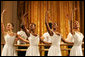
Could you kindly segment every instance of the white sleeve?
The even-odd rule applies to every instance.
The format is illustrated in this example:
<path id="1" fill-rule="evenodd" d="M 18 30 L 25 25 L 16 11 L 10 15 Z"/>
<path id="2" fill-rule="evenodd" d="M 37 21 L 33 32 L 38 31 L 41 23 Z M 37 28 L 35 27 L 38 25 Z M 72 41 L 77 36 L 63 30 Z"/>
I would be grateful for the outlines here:
<path id="1" fill-rule="evenodd" d="M 20 31 L 16 33 L 22 36 L 21 37 L 25 38 L 26 40 L 27 38 L 27 36 L 25 32 L 24 31 Z"/>
<path id="2" fill-rule="evenodd" d="M 27 36 L 25 32 L 24 36 L 26 40 L 27 38 Z"/>
<path id="3" fill-rule="evenodd" d="M 48 33 L 44 33 L 46 34 L 43 34 L 44 40 L 45 41 L 51 43 L 51 39 Z"/>
<path id="4" fill-rule="evenodd" d="M 74 42 L 74 37 L 71 37 L 71 42 Z"/>
<path id="5" fill-rule="evenodd" d="M 17 32 L 18 35 L 22 35 L 22 32 L 20 31 Z"/>
<path id="6" fill-rule="evenodd" d="M 18 40 L 17 42 L 18 46 L 20 44 L 20 40 Z M 18 30 L 17 34 L 20 35 L 20 32 Z"/>
<path id="7" fill-rule="evenodd" d="M 43 34 L 44 40 L 45 41 L 47 41 L 47 34 L 45 33 Z"/>
<path id="8" fill-rule="evenodd" d="M 66 41 L 71 42 L 72 42 L 72 38 L 73 40 L 72 35 L 72 34 L 69 33 L 66 39 Z"/>
<path id="9" fill-rule="evenodd" d="M 44 32 L 43 37 L 46 38 L 46 33 L 45 34 Z"/>
<path id="10" fill-rule="evenodd" d="M 20 34 L 18 31 L 17 34 Z"/>

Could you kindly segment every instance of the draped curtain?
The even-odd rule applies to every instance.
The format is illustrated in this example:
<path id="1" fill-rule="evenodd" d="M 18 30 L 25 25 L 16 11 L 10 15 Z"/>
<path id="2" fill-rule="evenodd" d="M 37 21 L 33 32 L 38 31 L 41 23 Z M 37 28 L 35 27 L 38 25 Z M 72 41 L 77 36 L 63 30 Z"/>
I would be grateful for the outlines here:
<path id="1" fill-rule="evenodd" d="M 29 27 L 30 22 L 31 23 L 35 23 L 36 25 L 36 33 L 40 35 L 41 37 L 47 30 L 46 31 L 45 20 L 45 11 L 46 13 L 47 9 L 51 9 L 49 10 L 51 11 L 49 15 L 50 15 L 51 19 L 47 20 L 50 22 L 56 22 L 57 23 L 59 27 L 59 32 L 63 35 L 63 39 L 64 37 L 65 39 L 70 31 L 69 29 L 70 27 L 69 20 L 70 19 L 66 18 L 66 14 L 70 14 L 69 15 L 71 14 L 73 9 L 76 8 L 78 9 L 76 10 L 78 11 L 74 12 L 74 16 L 73 21 L 76 20 L 78 20 L 80 24 L 80 25 L 85 23 L 81 23 L 85 21 L 80 21 L 85 19 L 80 17 L 82 17 L 82 13 L 80 12 L 82 12 L 81 8 L 80 4 L 81 5 L 80 1 L 18 1 L 18 17 L 20 18 L 17 18 L 21 20 L 21 16 L 26 12 L 28 12 L 28 19 L 26 16 L 25 20 L 24 18 L 26 26 Z M 63 51 L 62 52 L 63 56 L 67 55 L 68 53 L 69 52 Z M 83 27 L 81 28 L 81 32 L 85 33 L 83 32 L 84 30 L 84 25 L 83 25 L 79 27 Z M 66 46 L 62 46 L 61 48 L 66 48 Z M 41 53 L 44 54 L 44 52 Z"/>

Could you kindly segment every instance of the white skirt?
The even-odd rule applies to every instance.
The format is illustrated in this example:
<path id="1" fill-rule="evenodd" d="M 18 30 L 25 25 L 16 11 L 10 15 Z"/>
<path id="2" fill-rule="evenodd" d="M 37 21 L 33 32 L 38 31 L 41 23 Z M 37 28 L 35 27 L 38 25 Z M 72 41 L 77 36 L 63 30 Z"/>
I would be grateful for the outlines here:
<path id="1" fill-rule="evenodd" d="M 70 56 L 83 56 L 82 47 L 80 46 L 73 46 L 70 53 Z"/>
<path id="2" fill-rule="evenodd" d="M 28 48 L 26 52 L 26 56 L 40 56 L 39 49 L 39 47 L 37 46 L 32 46 L 28 47 Z"/>
<path id="3" fill-rule="evenodd" d="M 9 45 L 5 44 L 3 49 L 2 52 L 1 56 L 17 56 L 16 50 L 15 49 L 13 45 Z"/>
<path id="4" fill-rule="evenodd" d="M 51 46 L 48 51 L 48 56 L 61 56 L 61 51 L 59 46 Z"/>

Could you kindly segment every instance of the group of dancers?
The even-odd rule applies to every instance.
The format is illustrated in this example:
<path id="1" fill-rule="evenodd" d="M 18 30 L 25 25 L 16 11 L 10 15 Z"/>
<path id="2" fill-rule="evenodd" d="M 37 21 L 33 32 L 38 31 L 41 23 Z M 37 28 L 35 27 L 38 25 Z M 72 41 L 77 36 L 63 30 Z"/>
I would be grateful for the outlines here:
<path id="1" fill-rule="evenodd" d="M 80 28 L 79 23 L 78 21 L 74 21 L 73 24 L 74 24 L 73 27 L 73 32 L 69 34 L 71 36 L 66 39 L 64 38 L 63 37 L 58 31 L 58 25 L 55 23 L 50 23 L 46 20 L 48 19 L 47 16 L 48 18 L 48 13 L 49 11 L 46 12 L 45 19 L 45 23 L 47 30 L 47 32 L 41 37 L 35 32 L 36 26 L 36 24 L 32 23 L 29 25 L 29 31 L 28 29 L 25 25 L 25 23 L 23 19 L 23 18 L 28 14 L 24 14 L 22 17 L 22 21 L 23 20 L 22 23 L 21 27 L 20 25 L 21 31 L 17 32 L 19 33 L 14 33 L 13 31 L 14 25 L 11 23 L 7 23 L 6 29 L 5 29 L 3 20 L 4 13 L 7 11 L 5 10 L 4 9 L 1 15 L 1 25 L 3 36 L 4 34 L 5 43 L 4 47 L 2 51 L 2 56 L 18 56 L 16 51 L 14 47 L 14 41 L 17 41 L 19 45 L 20 41 L 23 43 L 29 43 L 30 45 L 27 50 L 25 55 L 28 56 L 40 56 L 40 53 L 38 45 L 41 40 L 44 44 L 51 44 L 51 45 L 48 51 L 48 56 L 62 56 L 60 46 L 60 42 L 63 41 L 64 43 L 73 44 L 73 46 L 70 52 L 70 56 L 83 56 L 82 47 L 82 45 L 83 41 L 82 41 L 84 37 L 82 33 L 80 32 L 79 31 L 79 26 Z M 68 41 L 68 38 L 75 40 L 73 41 Z M 8 31 L 6 32 L 5 30 L 6 30 Z"/>

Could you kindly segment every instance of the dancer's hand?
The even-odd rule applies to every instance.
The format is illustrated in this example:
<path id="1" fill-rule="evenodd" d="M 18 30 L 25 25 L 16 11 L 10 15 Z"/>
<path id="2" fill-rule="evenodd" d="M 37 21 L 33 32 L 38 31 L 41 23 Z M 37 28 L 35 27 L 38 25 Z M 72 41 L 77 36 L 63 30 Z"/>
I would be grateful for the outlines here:
<path id="1" fill-rule="evenodd" d="M 78 9 L 76 8 L 73 10 L 76 11 Z"/>
<path id="2" fill-rule="evenodd" d="M 24 15 L 24 17 L 28 15 L 27 11 Z"/>
<path id="3" fill-rule="evenodd" d="M 50 9 L 49 8 L 46 12 L 46 14 L 50 13 Z"/>
<path id="4" fill-rule="evenodd" d="M 51 15 L 51 10 L 49 10 L 51 9 L 47 10 L 47 15 L 49 20 L 52 20 Z"/>
<path id="5" fill-rule="evenodd" d="M 67 14 L 66 17 L 67 18 L 71 17 Z"/>
<path id="6" fill-rule="evenodd" d="M 6 12 L 5 8 L 2 13 L 2 15 Z"/>

